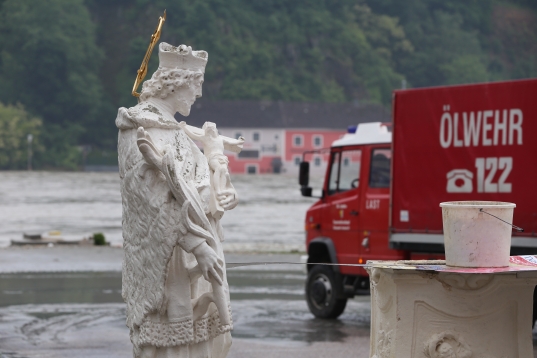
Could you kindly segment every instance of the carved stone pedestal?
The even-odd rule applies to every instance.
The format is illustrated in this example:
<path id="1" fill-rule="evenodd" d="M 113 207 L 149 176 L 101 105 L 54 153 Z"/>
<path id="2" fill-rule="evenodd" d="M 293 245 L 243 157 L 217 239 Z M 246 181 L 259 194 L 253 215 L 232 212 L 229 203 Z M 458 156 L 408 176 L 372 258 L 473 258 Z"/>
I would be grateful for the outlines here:
<path id="1" fill-rule="evenodd" d="M 442 261 L 433 262 L 385 261 L 370 261 L 369 271 L 371 282 L 371 341 L 370 357 L 377 358 L 400 357 L 425 358 L 498 358 L 533 357 L 532 326 L 533 291 L 537 281 L 537 266 L 520 270 L 513 266 L 502 269 L 455 269 L 445 266 Z"/>

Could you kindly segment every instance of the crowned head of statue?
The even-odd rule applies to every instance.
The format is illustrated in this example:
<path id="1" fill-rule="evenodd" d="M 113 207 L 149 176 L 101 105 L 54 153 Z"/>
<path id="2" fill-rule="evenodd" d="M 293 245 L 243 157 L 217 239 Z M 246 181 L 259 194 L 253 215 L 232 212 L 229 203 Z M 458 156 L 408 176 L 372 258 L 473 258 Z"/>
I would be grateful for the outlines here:
<path id="1" fill-rule="evenodd" d="M 205 51 L 193 51 L 190 46 L 182 45 L 176 47 L 163 42 L 159 46 L 159 66 L 150 79 L 144 82 L 140 97 L 140 101 L 147 101 L 152 99 L 163 100 L 171 104 L 173 110 L 185 116 L 190 115 L 190 108 L 197 98 L 201 97 L 205 69 L 208 59 L 208 53 Z"/>

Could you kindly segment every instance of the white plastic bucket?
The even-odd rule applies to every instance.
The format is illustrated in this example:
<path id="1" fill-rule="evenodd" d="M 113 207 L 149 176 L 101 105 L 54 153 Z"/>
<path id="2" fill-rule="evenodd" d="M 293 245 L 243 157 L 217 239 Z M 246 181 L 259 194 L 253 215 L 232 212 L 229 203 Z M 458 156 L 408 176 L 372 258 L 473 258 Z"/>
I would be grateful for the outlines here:
<path id="1" fill-rule="evenodd" d="M 457 202 L 444 202 L 439 204 L 442 210 L 446 264 L 450 266 L 465 267 L 504 267 L 509 266 L 512 226 L 506 223 L 512 223 L 515 204 L 504 202 L 476 201 L 459 201 Z M 491 214 L 507 222 L 505 222 L 485 213 Z"/>

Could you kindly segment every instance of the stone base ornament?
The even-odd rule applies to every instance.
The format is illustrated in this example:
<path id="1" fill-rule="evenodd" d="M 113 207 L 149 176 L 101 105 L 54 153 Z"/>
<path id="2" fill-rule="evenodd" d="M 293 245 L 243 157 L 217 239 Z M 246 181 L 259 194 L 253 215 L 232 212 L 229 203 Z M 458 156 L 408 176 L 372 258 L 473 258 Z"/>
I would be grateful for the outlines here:
<path id="1" fill-rule="evenodd" d="M 513 256 L 509 268 L 455 268 L 445 265 L 445 261 L 368 261 L 368 270 L 370 275 L 372 312 L 371 323 L 370 358 L 382 358 L 408 357 L 416 358 L 508 358 L 533 356 L 532 330 L 533 292 L 537 282 L 537 266 L 531 262 L 537 261 L 536 257 L 521 257 Z"/>

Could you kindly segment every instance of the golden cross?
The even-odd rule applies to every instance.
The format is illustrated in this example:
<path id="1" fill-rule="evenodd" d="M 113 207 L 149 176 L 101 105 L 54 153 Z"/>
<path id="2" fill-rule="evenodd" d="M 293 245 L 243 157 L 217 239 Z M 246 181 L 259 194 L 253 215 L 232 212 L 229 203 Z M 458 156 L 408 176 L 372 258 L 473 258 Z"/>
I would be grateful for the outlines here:
<path id="1" fill-rule="evenodd" d="M 163 16 L 159 17 L 159 22 L 156 29 L 152 35 L 151 34 L 151 39 L 147 50 L 143 60 L 140 68 L 137 72 L 137 76 L 132 90 L 132 95 L 136 97 L 140 97 L 140 93 L 136 92 L 138 87 L 145 77 L 147 73 L 148 64 L 154 47 L 156 43 L 159 39 L 161 34 L 162 25 L 163 25 L 166 19 L 166 10 L 164 10 Z"/>

